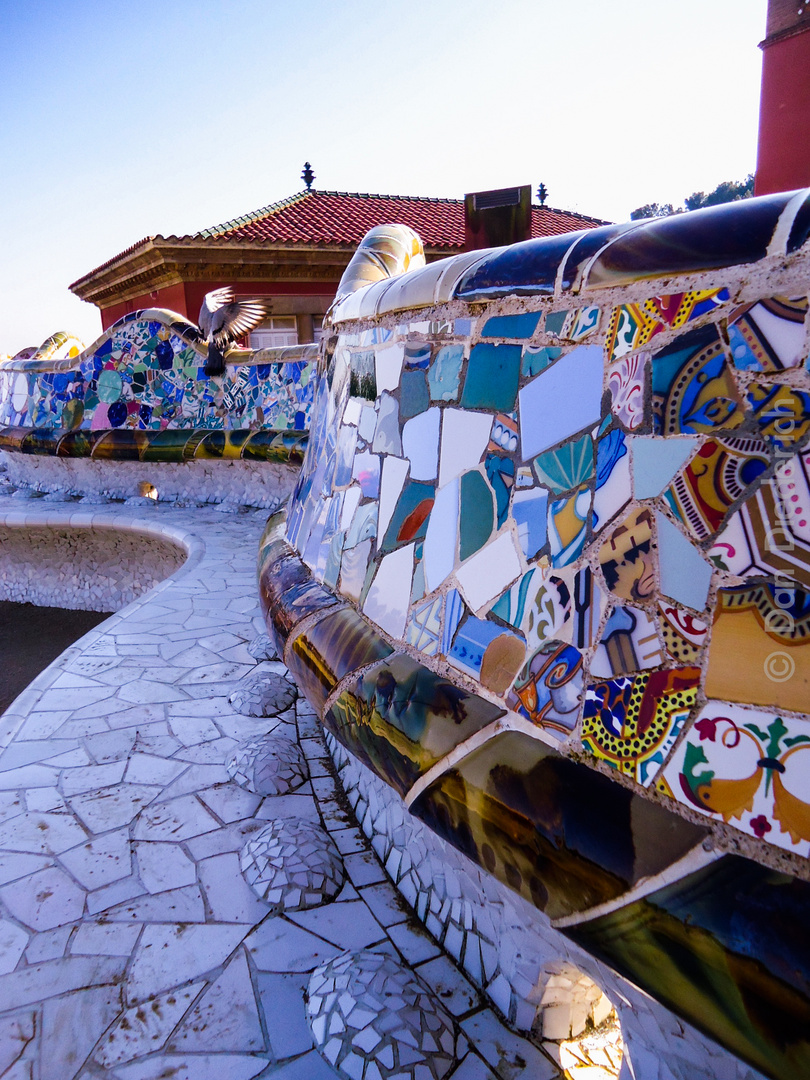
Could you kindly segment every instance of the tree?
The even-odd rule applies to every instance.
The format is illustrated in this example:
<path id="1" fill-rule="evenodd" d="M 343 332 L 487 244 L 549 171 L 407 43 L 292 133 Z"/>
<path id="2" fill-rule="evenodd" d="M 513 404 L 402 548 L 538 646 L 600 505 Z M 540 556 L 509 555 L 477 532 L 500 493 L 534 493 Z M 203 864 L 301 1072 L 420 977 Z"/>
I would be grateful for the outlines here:
<path id="1" fill-rule="evenodd" d="M 652 218 L 666 217 L 670 216 L 676 212 L 671 203 L 664 204 L 652 203 L 640 207 L 632 211 L 630 216 L 631 220 L 647 219 Z"/>
<path id="2" fill-rule="evenodd" d="M 633 210 L 630 215 L 631 220 L 636 220 L 671 216 L 679 213 L 747 198 L 753 196 L 754 184 L 754 174 L 750 174 L 742 181 L 722 181 L 711 193 L 695 192 L 684 200 L 684 206 L 676 209 L 669 203 L 664 204 L 650 203 Z"/>

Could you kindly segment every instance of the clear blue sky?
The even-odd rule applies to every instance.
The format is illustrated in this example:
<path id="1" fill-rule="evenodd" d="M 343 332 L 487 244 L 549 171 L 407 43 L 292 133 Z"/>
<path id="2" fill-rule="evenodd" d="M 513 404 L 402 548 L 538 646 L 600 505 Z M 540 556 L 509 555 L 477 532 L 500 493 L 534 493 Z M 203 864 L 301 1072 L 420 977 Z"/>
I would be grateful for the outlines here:
<path id="1" fill-rule="evenodd" d="M 13 353 L 59 329 L 73 330 L 90 343 L 101 329 L 97 310 L 70 295 L 67 284 L 146 235 L 192 232 L 242 214 L 301 190 L 302 163 L 312 161 L 318 189 L 461 197 L 466 191 L 545 182 L 551 205 L 613 220 L 625 220 L 634 206 L 651 201 L 681 202 L 691 192 L 744 176 L 755 168 L 761 54 L 756 45 L 765 34 L 766 0 L 269 0 L 0 0 L 0 354 Z"/>

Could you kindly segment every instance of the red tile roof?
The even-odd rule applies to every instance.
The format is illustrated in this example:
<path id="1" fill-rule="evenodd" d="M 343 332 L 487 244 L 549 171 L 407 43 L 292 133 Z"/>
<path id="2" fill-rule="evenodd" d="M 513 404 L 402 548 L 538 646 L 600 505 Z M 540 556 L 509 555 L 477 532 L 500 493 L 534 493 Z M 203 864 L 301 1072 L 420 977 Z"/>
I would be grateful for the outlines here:
<path id="1" fill-rule="evenodd" d="M 310 190 L 302 192 L 252 213 L 182 239 L 208 239 L 243 242 L 294 244 L 323 244 L 356 247 L 370 228 L 382 223 L 397 222 L 416 229 L 427 248 L 462 249 L 464 242 L 464 200 L 421 197 L 397 196 Z M 595 227 L 606 222 L 572 212 L 532 205 L 532 237 L 538 237 Z"/>
<path id="2" fill-rule="evenodd" d="M 464 244 L 464 200 L 310 190 L 302 192 L 243 216 L 193 234 L 146 237 L 88 272 L 68 287 L 80 286 L 119 261 L 128 257 L 151 242 L 196 242 L 203 241 L 290 245 L 325 245 L 355 249 L 370 228 L 383 223 L 402 223 L 414 228 L 427 248 L 447 255 L 461 250 Z M 532 238 L 591 228 L 608 223 L 599 219 L 559 209 L 532 205 Z"/>

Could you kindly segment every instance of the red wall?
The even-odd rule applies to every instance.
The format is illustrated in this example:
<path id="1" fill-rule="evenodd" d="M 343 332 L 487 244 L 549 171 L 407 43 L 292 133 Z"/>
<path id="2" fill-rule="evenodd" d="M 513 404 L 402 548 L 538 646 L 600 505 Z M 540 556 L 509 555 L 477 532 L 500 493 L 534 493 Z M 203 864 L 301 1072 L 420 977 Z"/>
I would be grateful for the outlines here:
<path id="1" fill-rule="evenodd" d="M 192 322 L 196 323 L 204 296 L 215 289 L 229 285 L 234 288 L 236 296 L 321 296 L 336 293 L 338 282 L 240 282 L 236 285 L 232 282 L 201 281 L 176 284 L 114 305 L 101 311 L 102 329 L 106 329 L 120 318 L 133 311 L 151 307 L 165 308 L 183 315 Z M 279 314 L 287 314 L 279 308 Z"/>
<path id="2" fill-rule="evenodd" d="M 810 29 L 764 47 L 757 167 L 755 189 L 756 195 L 810 187 Z"/>

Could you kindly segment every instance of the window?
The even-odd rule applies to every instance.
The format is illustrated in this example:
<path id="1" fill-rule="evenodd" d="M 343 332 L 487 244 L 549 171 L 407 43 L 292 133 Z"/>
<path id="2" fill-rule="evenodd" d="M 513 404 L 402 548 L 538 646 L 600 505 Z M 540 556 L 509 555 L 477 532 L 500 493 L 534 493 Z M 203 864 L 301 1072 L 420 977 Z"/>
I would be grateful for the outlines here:
<path id="1" fill-rule="evenodd" d="M 254 349 L 275 348 L 298 344 L 297 324 L 295 316 L 275 316 L 268 319 L 258 328 L 251 333 L 249 339 L 250 347 Z"/>

